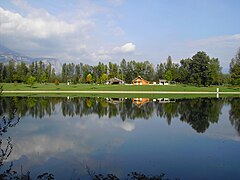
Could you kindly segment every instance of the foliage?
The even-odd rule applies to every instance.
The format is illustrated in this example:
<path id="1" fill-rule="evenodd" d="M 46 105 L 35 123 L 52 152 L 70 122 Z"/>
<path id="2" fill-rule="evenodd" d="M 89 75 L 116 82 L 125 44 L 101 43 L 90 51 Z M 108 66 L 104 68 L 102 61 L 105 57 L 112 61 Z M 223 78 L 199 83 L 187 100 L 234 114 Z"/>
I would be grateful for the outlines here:
<path id="1" fill-rule="evenodd" d="M 202 85 L 204 85 L 205 86 L 210 84 L 209 79 L 209 67 L 208 67 L 210 60 L 209 56 L 204 52 L 199 52 L 193 56 L 189 66 L 190 67 L 189 70 L 192 75 L 191 81 L 199 86 Z"/>
<path id="2" fill-rule="evenodd" d="M 91 83 L 93 79 L 91 74 L 88 74 L 86 78 L 86 82 L 89 83 Z"/>
<path id="3" fill-rule="evenodd" d="M 0 63 L 0 82 L 5 82 L 10 83 L 15 82 L 26 83 L 28 79 L 27 78 L 31 76 L 35 77 L 35 81 L 41 83 L 53 82 L 57 79 L 62 83 L 70 82 L 74 84 L 83 83 L 104 83 L 107 79 L 116 77 L 124 81 L 129 84 L 131 84 L 133 79 L 139 75 L 151 82 L 157 82 L 161 79 L 166 79 L 170 81 L 175 81 L 179 83 L 192 84 L 199 86 L 204 86 L 225 84 L 229 82 L 229 77 L 222 74 L 220 64 L 218 58 L 210 58 L 205 52 L 199 51 L 192 58 L 182 59 L 179 63 L 175 63 L 169 55 L 166 60 L 156 65 L 156 67 L 148 61 L 139 62 L 135 60 L 127 61 L 123 58 L 120 64 L 110 62 L 107 64 L 100 62 L 97 65 L 93 66 L 81 63 L 77 64 L 71 63 L 64 63 L 62 66 L 61 72 L 57 72 L 50 63 L 44 63 L 43 61 L 33 62 L 29 65 L 23 62 L 17 63 L 13 60 L 9 61 L 8 64 Z M 238 52 L 235 58 L 233 58 L 230 65 L 231 83 L 235 85 L 240 84 L 240 65 L 239 61 L 240 54 Z"/>
<path id="4" fill-rule="evenodd" d="M 40 82 L 45 83 L 47 82 L 47 75 L 44 71 L 42 75 L 41 74 Z"/>
<path id="5" fill-rule="evenodd" d="M 231 79 L 231 83 L 234 85 L 240 85 L 240 47 L 239 49 L 234 59 L 233 57 L 230 64 L 230 71 Z"/>
<path id="6" fill-rule="evenodd" d="M 55 85 L 59 85 L 59 80 L 57 79 L 55 79 L 54 82 Z"/>
<path id="7" fill-rule="evenodd" d="M 53 174 L 49 173 L 44 173 L 42 174 L 37 176 L 37 179 L 42 180 L 51 180 L 55 179 Z"/>
<path id="8" fill-rule="evenodd" d="M 207 86 L 220 83 L 221 71 L 221 69 L 218 58 L 211 58 L 204 52 L 199 52 L 196 54 L 191 58 L 180 60 L 181 65 L 179 69 L 179 80 L 182 82 L 188 83 L 192 83 L 198 86 Z"/>
<path id="9" fill-rule="evenodd" d="M 147 175 L 143 173 L 136 172 L 132 172 L 128 174 L 126 179 L 137 180 L 164 180 L 164 178 L 165 174 L 161 173 L 163 174 L 157 175 Z M 117 175 L 111 174 L 106 174 L 108 175 L 100 174 L 96 174 L 98 175 L 94 175 L 92 179 L 95 180 L 119 180 L 119 177 L 115 176 Z"/>
<path id="10" fill-rule="evenodd" d="M 104 75 L 103 73 L 100 79 L 100 83 L 102 84 L 105 83 L 108 79 L 108 75 L 104 73 Z"/>
<path id="11" fill-rule="evenodd" d="M 171 70 L 168 70 L 165 74 L 165 79 L 169 81 L 172 81 L 173 77 Z"/>
<path id="12" fill-rule="evenodd" d="M 34 85 L 36 78 L 32 76 L 30 76 L 27 81 L 27 85 L 28 84 L 32 87 Z"/>
<path id="13" fill-rule="evenodd" d="M 240 103 L 238 99 L 236 99 L 232 98 L 230 104 L 231 104 L 231 108 L 229 112 L 230 117 L 229 118 L 232 125 L 234 126 L 240 136 Z"/>
<path id="14" fill-rule="evenodd" d="M 0 94 L 2 94 L 3 89 L 3 85 L 1 83 L 0 85 Z"/>

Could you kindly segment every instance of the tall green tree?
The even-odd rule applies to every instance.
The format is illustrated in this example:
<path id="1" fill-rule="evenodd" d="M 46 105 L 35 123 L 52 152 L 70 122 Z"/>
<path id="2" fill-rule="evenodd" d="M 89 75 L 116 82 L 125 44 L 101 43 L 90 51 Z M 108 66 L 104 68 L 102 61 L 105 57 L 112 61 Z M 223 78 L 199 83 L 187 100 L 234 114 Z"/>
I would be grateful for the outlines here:
<path id="1" fill-rule="evenodd" d="M 4 65 L 1 61 L 0 63 L 0 82 L 3 82 L 3 73 Z"/>
<path id="2" fill-rule="evenodd" d="M 34 84 L 36 80 L 36 78 L 32 76 L 30 76 L 27 80 L 27 84 L 28 84 L 32 87 Z"/>
<path id="3" fill-rule="evenodd" d="M 206 86 L 210 84 L 210 79 L 209 72 L 210 74 L 209 67 L 210 59 L 208 55 L 205 52 L 201 51 L 202 52 L 198 52 L 193 56 L 189 66 L 191 75 L 191 82 L 197 84 L 198 86 L 202 85 Z"/>
<path id="4" fill-rule="evenodd" d="M 52 67 L 51 78 L 51 82 L 54 82 L 57 78 L 56 72 L 54 67 L 53 69 Z"/>
<path id="5" fill-rule="evenodd" d="M 48 82 L 52 81 L 51 80 L 52 73 L 51 75 L 52 71 L 52 67 L 51 63 L 47 63 L 49 64 L 46 66 L 45 72 L 47 79 Z"/>
<path id="6" fill-rule="evenodd" d="M 61 72 L 62 78 L 62 82 L 66 83 L 67 81 L 67 65 L 65 62 L 62 67 L 62 74 Z"/>
<path id="7" fill-rule="evenodd" d="M 10 60 L 7 67 L 7 75 L 6 80 L 7 78 L 6 82 L 13 82 L 14 80 L 13 76 L 15 73 L 15 61 L 14 60 Z"/>
<path id="8" fill-rule="evenodd" d="M 127 66 L 126 75 L 125 77 L 126 83 L 131 83 L 132 81 L 136 76 L 136 74 L 134 72 L 134 61 L 129 61 L 131 62 L 127 62 Z"/>
<path id="9" fill-rule="evenodd" d="M 40 82 L 45 84 L 48 80 L 47 73 L 45 72 L 43 72 L 40 78 Z"/>
<path id="10" fill-rule="evenodd" d="M 109 78 L 119 77 L 118 76 L 118 65 L 114 63 L 109 62 Z"/>
<path id="11" fill-rule="evenodd" d="M 86 81 L 87 83 L 91 83 L 93 79 L 92 80 L 92 75 L 90 74 L 89 73 L 86 77 Z"/>
<path id="12" fill-rule="evenodd" d="M 145 61 L 144 63 L 145 71 L 144 78 L 145 78 L 149 81 L 154 81 L 155 73 L 153 66 L 149 61 Z"/>
<path id="13" fill-rule="evenodd" d="M 170 70 L 168 70 L 165 74 L 164 78 L 168 81 L 172 81 L 173 79 L 172 71 Z"/>
<path id="14" fill-rule="evenodd" d="M 157 64 L 156 72 L 156 76 L 155 80 L 158 81 L 160 79 L 164 79 L 165 71 L 165 69 L 163 63 L 159 63 L 161 64 Z"/>
<path id="15" fill-rule="evenodd" d="M 127 63 L 125 59 L 122 59 L 122 61 L 120 63 L 121 77 L 121 79 L 125 81 L 126 77 L 127 69 Z"/>
<path id="16" fill-rule="evenodd" d="M 219 58 L 211 58 L 209 64 L 209 73 L 211 84 L 219 85 L 221 80 L 221 70 L 222 68 L 220 67 L 220 63 L 218 59 Z"/>
<path id="17" fill-rule="evenodd" d="M 240 85 L 240 48 L 239 48 L 237 53 L 234 59 L 233 57 L 230 64 L 230 71 L 231 79 L 231 83 L 234 85 Z"/>
<path id="18" fill-rule="evenodd" d="M 179 81 L 183 83 L 189 83 L 190 77 L 191 76 L 190 71 L 190 65 L 191 59 L 189 58 L 187 59 L 182 59 L 180 62 L 181 66 L 180 64 L 179 71 Z"/>
<path id="19" fill-rule="evenodd" d="M 17 64 L 16 71 L 15 75 L 16 75 L 15 81 L 22 82 L 24 82 L 28 79 L 26 79 L 28 72 L 28 68 L 25 62 L 21 61 L 21 62 Z"/>
<path id="20" fill-rule="evenodd" d="M 108 80 L 108 75 L 104 73 L 104 75 L 103 73 L 100 79 L 100 83 L 103 84 Z"/>

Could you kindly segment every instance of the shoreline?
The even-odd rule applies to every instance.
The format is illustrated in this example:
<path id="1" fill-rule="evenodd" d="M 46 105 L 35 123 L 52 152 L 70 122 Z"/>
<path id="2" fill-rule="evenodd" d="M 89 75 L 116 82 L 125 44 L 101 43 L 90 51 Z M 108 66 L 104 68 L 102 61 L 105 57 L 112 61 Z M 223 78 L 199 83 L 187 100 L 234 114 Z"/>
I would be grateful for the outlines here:
<path id="1" fill-rule="evenodd" d="M 48 91 L 42 90 L 44 91 L 2 91 L 2 94 L 27 94 L 25 93 L 34 94 L 38 93 L 41 94 L 58 94 L 60 93 L 65 94 L 69 93 L 70 94 L 240 94 L 240 92 L 204 92 L 184 91 Z"/>

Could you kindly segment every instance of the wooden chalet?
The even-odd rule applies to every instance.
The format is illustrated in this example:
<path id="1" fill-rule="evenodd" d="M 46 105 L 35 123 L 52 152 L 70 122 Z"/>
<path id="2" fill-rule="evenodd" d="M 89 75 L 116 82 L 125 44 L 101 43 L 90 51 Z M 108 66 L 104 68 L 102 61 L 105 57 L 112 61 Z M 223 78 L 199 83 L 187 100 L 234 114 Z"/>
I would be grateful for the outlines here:
<path id="1" fill-rule="evenodd" d="M 138 77 L 133 80 L 132 79 L 132 84 L 135 85 L 149 85 L 149 81 L 148 81 L 144 79 L 140 76 L 138 76 Z"/>

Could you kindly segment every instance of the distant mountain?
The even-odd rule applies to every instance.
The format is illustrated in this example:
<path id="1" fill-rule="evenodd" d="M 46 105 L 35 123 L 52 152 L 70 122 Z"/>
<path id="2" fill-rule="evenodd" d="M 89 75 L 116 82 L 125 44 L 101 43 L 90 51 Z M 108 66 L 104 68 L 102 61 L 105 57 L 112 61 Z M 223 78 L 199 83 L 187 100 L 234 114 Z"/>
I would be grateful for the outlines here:
<path id="1" fill-rule="evenodd" d="M 51 63 L 53 69 L 54 68 L 57 73 L 60 73 L 62 68 L 62 64 L 59 59 L 53 58 L 41 58 L 43 57 L 38 58 L 34 58 L 27 56 L 21 54 L 6 47 L 0 44 L 0 62 L 6 63 L 10 60 L 15 60 L 13 61 L 19 62 L 23 61 L 28 64 L 32 64 L 30 63 L 37 61 L 42 61 L 46 64 Z"/>
<path id="2" fill-rule="evenodd" d="M 46 64 L 50 63 L 52 66 L 52 68 L 55 68 L 56 73 L 60 73 L 62 69 L 62 64 L 59 59 L 55 58 L 33 58 L 33 62 L 37 61 L 41 61 L 45 64 Z"/>
<path id="3" fill-rule="evenodd" d="M 18 56 L 22 55 L 18 53 L 0 44 L 0 54 L 10 55 L 14 55 Z"/>
<path id="4" fill-rule="evenodd" d="M 32 62 L 32 58 L 31 58 L 27 56 L 21 55 L 21 54 L 10 49 L 0 44 L 0 61 L 5 63 L 9 61 L 10 60 L 15 60 L 16 62 L 19 61 L 23 61 L 27 63 L 31 63 Z"/>

